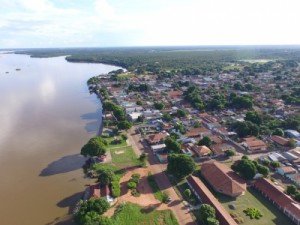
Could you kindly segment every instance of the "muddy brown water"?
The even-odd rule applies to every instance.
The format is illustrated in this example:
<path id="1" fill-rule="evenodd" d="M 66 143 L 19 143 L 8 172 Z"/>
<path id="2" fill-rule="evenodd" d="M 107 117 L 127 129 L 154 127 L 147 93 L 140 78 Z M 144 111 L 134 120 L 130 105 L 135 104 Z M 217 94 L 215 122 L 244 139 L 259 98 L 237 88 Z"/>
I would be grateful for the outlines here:
<path id="1" fill-rule="evenodd" d="M 95 75 L 106 73 L 119 68 L 112 66 L 100 64 L 68 63 L 63 57 L 49 58 L 31 58 L 25 55 L 5 54 L 0 54 L 0 191 L 0 225 L 48 225 L 52 224 L 63 225 L 72 224 L 69 215 L 75 203 L 79 200 L 86 185 L 92 181 L 84 178 L 81 167 L 85 159 L 79 155 L 80 149 L 89 138 L 97 134 L 101 120 L 101 111 L 99 101 L 95 96 L 89 94 L 86 84 L 87 79 Z"/>

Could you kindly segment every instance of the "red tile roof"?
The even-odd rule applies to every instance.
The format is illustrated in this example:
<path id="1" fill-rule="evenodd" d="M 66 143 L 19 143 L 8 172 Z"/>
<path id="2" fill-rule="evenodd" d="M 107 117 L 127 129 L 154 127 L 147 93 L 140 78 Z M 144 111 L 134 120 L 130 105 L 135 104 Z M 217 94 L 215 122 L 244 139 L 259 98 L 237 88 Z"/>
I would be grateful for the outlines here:
<path id="1" fill-rule="evenodd" d="M 250 150 L 264 150 L 268 147 L 267 146 L 263 141 L 258 139 L 255 137 L 247 137 L 249 138 L 244 138 L 242 139 L 247 145 Z"/>
<path id="2" fill-rule="evenodd" d="M 274 135 L 269 138 L 274 142 L 280 145 L 284 146 L 288 146 L 288 139 L 286 139 L 280 136 Z"/>
<path id="3" fill-rule="evenodd" d="M 167 133 L 160 133 L 156 134 L 153 134 L 148 136 L 148 139 L 149 143 L 152 143 L 150 144 L 160 142 L 160 140 L 165 138 L 169 136 L 169 134 Z"/>
<path id="4" fill-rule="evenodd" d="M 183 92 L 178 90 L 179 91 L 172 91 L 168 92 L 168 95 L 172 98 L 176 98 L 183 95 Z"/>
<path id="5" fill-rule="evenodd" d="M 211 154 L 212 153 L 211 149 L 206 146 L 202 145 L 204 146 L 194 146 L 194 148 L 193 148 L 196 153 L 200 156 L 207 156 Z"/>
<path id="6" fill-rule="evenodd" d="M 226 195 L 228 195 L 234 197 L 244 194 L 246 190 L 246 182 L 241 178 L 233 171 L 230 168 L 223 164 L 217 162 L 213 160 L 210 160 L 210 161 L 203 163 L 201 167 L 201 173 L 204 177 L 212 186 L 217 192 L 220 192 Z"/>
<path id="7" fill-rule="evenodd" d="M 197 194 L 200 198 L 200 201 L 203 203 L 212 205 L 215 209 L 216 213 L 216 216 L 220 223 L 220 225 L 237 225 L 237 224 L 224 208 L 221 204 L 213 195 L 204 184 L 200 179 L 194 176 L 189 176 L 187 179 L 188 183 Z"/>
<path id="8" fill-rule="evenodd" d="M 212 133 L 207 129 L 205 128 L 192 128 L 194 129 L 190 129 L 185 135 L 187 137 L 194 137 L 204 135 L 208 135 Z"/>
<path id="9" fill-rule="evenodd" d="M 96 184 L 91 186 L 90 185 L 90 189 L 89 191 L 90 195 L 89 198 L 96 198 L 105 197 L 109 195 L 110 194 L 110 190 L 108 185 L 102 186 L 98 185 L 100 184 Z"/>
<path id="10" fill-rule="evenodd" d="M 267 179 L 263 178 L 258 180 L 254 183 L 254 187 L 265 194 L 269 199 L 275 203 L 275 204 L 283 209 L 283 211 L 287 210 L 291 213 L 299 220 L 300 220 L 300 205 L 282 191 L 277 188 L 272 182 Z"/>

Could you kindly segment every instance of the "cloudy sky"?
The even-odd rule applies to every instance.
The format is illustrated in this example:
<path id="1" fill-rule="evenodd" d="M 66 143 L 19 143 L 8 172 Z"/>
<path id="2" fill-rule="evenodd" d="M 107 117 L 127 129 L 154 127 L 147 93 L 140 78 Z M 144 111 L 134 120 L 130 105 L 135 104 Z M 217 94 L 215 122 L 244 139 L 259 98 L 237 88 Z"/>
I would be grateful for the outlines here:
<path id="1" fill-rule="evenodd" d="M 56 47 L 91 47 L 181 45 L 226 45 L 279 44 L 300 44 L 300 31 L 299 27 L 300 21 L 300 0 L 295 0 L 0 0 L 1 5 L 0 12 L 0 48 Z"/>

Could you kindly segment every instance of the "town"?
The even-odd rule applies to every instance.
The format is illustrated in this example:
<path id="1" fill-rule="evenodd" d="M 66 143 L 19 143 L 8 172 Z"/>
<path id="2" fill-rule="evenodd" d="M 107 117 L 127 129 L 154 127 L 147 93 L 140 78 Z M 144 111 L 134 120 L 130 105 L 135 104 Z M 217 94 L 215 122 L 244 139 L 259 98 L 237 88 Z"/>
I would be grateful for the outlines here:
<path id="1" fill-rule="evenodd" d="M 292 60 L 268 60 L 264 62 L 255 60 L 251 62 L 244 61 L 229 63 L 221 70 L 205 75 L 176 74 L 176 71 L 167 70 L 159 74 L 145 71 L 137 73 L 120 69 L 107 74 L 91 78 L 88 82 L 90 92 L 98 94 L 103 106 L 103 121 L 98 137 L 93 138 L 81 149 L 81 154 L 91 157 L 86 167 L 86 172 L 92 177 L 98 177 L 99 183 L 86 189 L 85 200 L 105 197 L 113 209 L 126 202 L 132 202 L 141 206 L 161 210 L 171 209 L 177 221 L 170 221 L 163 224 L 252 224 L 253 218 L 257 224 L 300 224 L 300 193 L 297 189 L 300 185 L 300 128 L 299 105 L 300 90 L 297 86 L 300 72 L 298 64 Z M 74 216 L 80 224 L 85 224 L 81 205 Z M 101 146 L 98 150 L 92 149 L 96 142 Z M 107 205 L 108 210 L 104 215 L 114 215 Z M 149 196 L 149 190 L 155 196 Z"/>

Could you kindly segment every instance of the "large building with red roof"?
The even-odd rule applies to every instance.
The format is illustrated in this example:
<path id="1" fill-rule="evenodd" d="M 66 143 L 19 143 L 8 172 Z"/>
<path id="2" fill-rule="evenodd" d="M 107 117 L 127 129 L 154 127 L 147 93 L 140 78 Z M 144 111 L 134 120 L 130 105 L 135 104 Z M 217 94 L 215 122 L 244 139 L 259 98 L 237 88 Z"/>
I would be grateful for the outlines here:
<path id="1" fill-rule="evenodd" d="M 298 225 L 300 225 L 300 204 L 296 202 L 290 197 L 276 187 L 270 180 L 264 178 L 258 180 L 254 183 L 254 187 L 259 191 L 276 206 L 285 214 Z"/>
<path id="2" fill-rule="evenodd" d="M 190 176 L 187 178 L 187 182 L 193 192 L 202 203 L 208 204 L 215 208 L 216 214 L 216 216 L 220 224 L 221 225 L 237 225 L 237 224 L 234 220 L 224 208 L 221 204 L 213 195 L 199 178 L 194 176 Z"/>
<path id="3" fill-rule="evenodd" d="M 210 161 L 203 163 L 201 167 L 201 173 L 202 175 L 208 183 L 212 186 L 214 190 L 221 193 L 232 197 L 236 197 L 244 194 L 247 186 L 245 181 L 240 177 L 233 171 L 228 167 L 225 165 L 220 163 L 213 160 L 210 160 Z"/>

